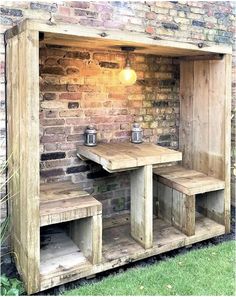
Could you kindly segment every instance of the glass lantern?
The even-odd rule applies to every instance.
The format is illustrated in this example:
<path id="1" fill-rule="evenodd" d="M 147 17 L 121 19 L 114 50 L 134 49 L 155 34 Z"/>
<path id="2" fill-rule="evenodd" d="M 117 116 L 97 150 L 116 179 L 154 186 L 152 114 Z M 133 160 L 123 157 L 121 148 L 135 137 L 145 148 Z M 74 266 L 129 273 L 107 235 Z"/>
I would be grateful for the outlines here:
<path id="1" fill-rule="evenodd" d="M 142 139 L 143 133 L 142 129 L 138 123 L 134 123 L 132 127 L 131 134 L 131 142 L 137 144 L 142 143 L 143 141 Z"/>
<path id="2" fill-rule="evenodd" d="M 97 144 L 97 132 L 95 128 L 93 127 L 95 126 L 90 125 L 86 128 L 85 133 L 85 140 L 84 145 L 89 146 L 96 146 Z"/>

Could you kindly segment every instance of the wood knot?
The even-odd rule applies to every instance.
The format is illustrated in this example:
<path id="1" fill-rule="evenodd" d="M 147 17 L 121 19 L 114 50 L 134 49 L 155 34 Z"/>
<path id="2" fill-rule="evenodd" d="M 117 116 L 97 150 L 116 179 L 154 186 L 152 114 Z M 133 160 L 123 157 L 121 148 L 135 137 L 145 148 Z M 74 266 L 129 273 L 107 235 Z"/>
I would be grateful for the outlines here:
<path id="1" fill-rule="evenodd" d="M 102 37 L 107 37 L 109 35 L 107 33 L 103 32 L 100 34 L 98 34 Z"/>

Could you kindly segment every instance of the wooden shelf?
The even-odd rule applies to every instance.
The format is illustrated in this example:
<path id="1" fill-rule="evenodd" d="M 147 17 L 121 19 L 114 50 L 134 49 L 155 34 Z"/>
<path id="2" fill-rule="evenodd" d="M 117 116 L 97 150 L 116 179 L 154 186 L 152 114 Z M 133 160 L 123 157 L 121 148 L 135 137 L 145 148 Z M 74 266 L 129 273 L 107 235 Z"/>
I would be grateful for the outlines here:
<path id="1" fill-rule="evenodd" d="M 94 216 L 102 213 L 102 206 L 100 202 L 86 192 L 81 190 L 77 185 L 70 182 L 64 182 L 62 183 L 55 183 L 45 184 L 41 185 L 40 192 L 40 227 L 44 226 L 83 218 L 88 217 Z"/>

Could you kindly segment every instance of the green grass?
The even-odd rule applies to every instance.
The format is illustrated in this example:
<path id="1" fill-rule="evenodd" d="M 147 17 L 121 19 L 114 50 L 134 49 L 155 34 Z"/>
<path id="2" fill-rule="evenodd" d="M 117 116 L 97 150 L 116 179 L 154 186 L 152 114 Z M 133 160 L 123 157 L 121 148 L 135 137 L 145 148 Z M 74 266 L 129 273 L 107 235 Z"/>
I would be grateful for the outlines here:
<path id="1" fill-rule="evenodd" d="M 72 296 L 85 295 L 109 295 L 113 296 L 118 295 L 199 295 L 235 295 L 235 245 L 235 241 L 229 241 L 212 247 L 191 251 L 185 254 L 149 266 L 130 269 L 123 273 L 108 277 L 99 282 L 82 286 L 77 289 L 65 292 L 64 295 Z"/>

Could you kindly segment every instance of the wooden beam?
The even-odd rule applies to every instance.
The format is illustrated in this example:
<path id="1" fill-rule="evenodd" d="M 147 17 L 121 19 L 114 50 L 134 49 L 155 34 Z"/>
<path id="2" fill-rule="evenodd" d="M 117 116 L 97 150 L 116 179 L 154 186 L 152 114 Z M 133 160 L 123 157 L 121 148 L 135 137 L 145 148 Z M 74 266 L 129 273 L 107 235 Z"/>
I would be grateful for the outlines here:
<path id="1" fill-rule="evenodd" d="M 222 60 L 224 58 L 224 54 L 207 54 L 205 55 L 189 56 L 185 56 L 179 57 L 176 59 L 183 61 L 193 61 L 210 60 Z"/>
<path id="2" fill-rule="evenodd" d="M 135 170 L 131 172 L 131 234 L 134 239 L 138 242 L 146 249 L 150 248 L 152 247 L 153 233 L 153 226 L 152 222 L 153 218 L 153 189 L 152 182 L 153 178 L 152 173 L 152 165 L 146 165 Z"/>
<path id="3" fill-rule="evenodd" d="M 198 44 L 195 44 L 183 42 L 166 40 L 156 40 L 149 36 L 142 33 L 128 32 L 105 29 L 100 29 L 84 26 L 79 25 L 53 24 L 48 22 L 44 22 L 26 19 L 21 23 L 19 24 L 18 29 L 9 29 L 6 34 L 6 39 L 13 36 L 17 33 L 18 34 L 26 29 L 33 30 L 40 32 L 54 33 L 59 36 L 61 34 L 66 35 L 70 35 L 76 37 L 83 37 L 95 39 L 102 41 L 102 40 L 113 41 L 118 41 L 122 45 L 132 45 L 142 47 L 152 46 L 158 48 L 162 48 L 166 51 L 165 55 L 168 55 L 168 50 L 174 50 L 179 57 L 181 50 L 190 54 L 211 53 L 232 54 L 232 48 L 230 47 L 215 45 L 208 45 L 204 47 L 199 48 Z"/>

